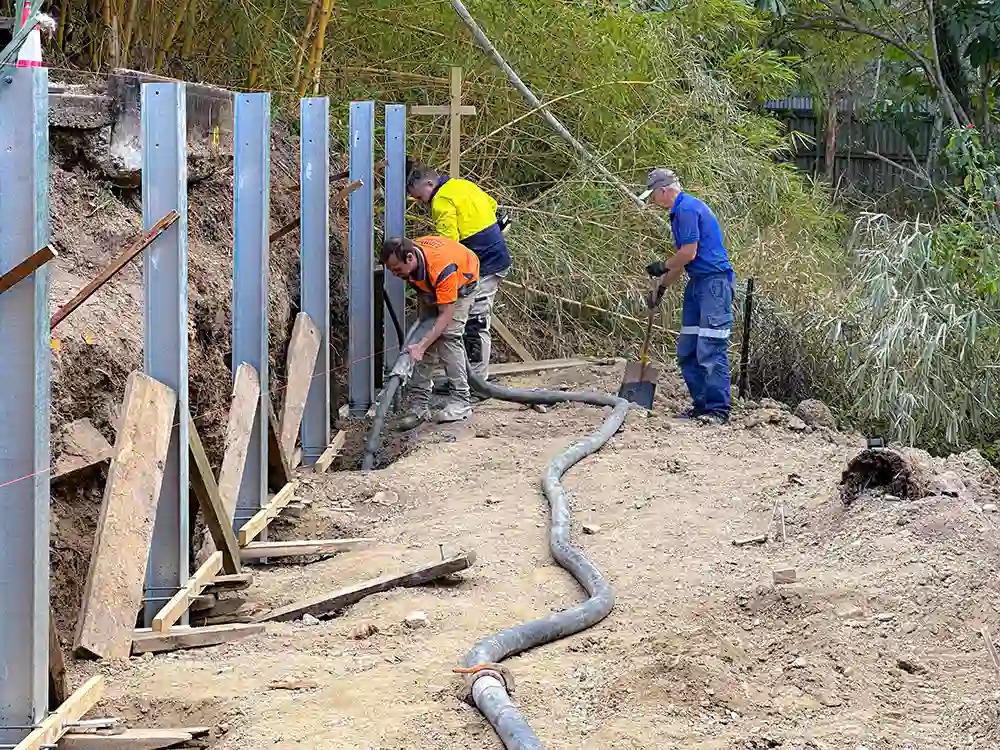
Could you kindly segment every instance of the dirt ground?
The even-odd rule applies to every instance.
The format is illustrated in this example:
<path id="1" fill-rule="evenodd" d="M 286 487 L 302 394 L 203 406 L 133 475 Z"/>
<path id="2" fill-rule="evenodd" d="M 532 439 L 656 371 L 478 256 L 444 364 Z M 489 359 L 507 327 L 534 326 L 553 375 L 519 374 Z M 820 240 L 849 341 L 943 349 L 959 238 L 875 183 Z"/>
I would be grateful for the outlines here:
<path id="1" fill-rule="evenodd" d="M 609 618 L 588 631 L 508 660 L 516 679 L 516 700 L 549 748 L 700 748 L 706 750 L 883 750 L 1000 747 L 997 707 L 1000 688 L 979 630 L 1000 627 L 996 532 L 998 477 L 973 453 L 941 462 L 963 481 L 916 502 L 866 495 L 845 509 L 836 492 L 842 468 L 863 446 L 863 438 L 761 418 L 761 408 L 740 407 L 729 426 L 700 426 L 671 418 L 684 393 L 675 376 L 664 376 L 653 415 L 636 412 L 608 446 L 570 471 L 565 481 L 573 502 L 574 538 L 610 580 L 618 599 Z M 450 671 L 476 640 L 501 628 L 567 607 L 581 599 L 581 589 L 550 559 L 546 545 L 547 509 L 539 490 L 539 476 L 548 458 L 598 425 L 603 411 L 583 406 L 558 406 L 544 414 L 490 401 L 465 425 L 424 428 L 407 456 L 370 475 L 344 471 L 306 479 L 302 491 L 315 505 L 300 520 L 282 522 L 282 536 L 301 539 L 369 533 L 378 546 L 306 564 L 258 568 L 247 597 L 268 608 L 470 549 L 479 562 L 449 583 L 376 595 L 319 624 L 270 624 L 265 634 L 230 645 L 101 665 L 75 664 L 76 675 L 99 668 L 108 675 L 108 696 L 93 715 L 123 715 L 133 727 L 209 725 L 217 748 L 500 748 L 500 743 L 476 710 L 455 698 L 459 682 Z M 510 380 L 514 384 L 615 389 L 621 367 L 592 367 Z M 785 507 L 785 540 L 737 548 L 731 542 L 765 532 L 777 501 Z M 771 571 L 794 566 L 798 581 L 776 587 Z M 427 627 L 410 629 L 402 621 L 415 610 L 427 614 Z M 396 502 L 375 504 L 374 493 L 391 488 L 399 495 Z M 301 691 L 278 689 L 276 680 L 300 680 Z M 593 535 L 581 533 L 583 523 L 600 526 Z"/>

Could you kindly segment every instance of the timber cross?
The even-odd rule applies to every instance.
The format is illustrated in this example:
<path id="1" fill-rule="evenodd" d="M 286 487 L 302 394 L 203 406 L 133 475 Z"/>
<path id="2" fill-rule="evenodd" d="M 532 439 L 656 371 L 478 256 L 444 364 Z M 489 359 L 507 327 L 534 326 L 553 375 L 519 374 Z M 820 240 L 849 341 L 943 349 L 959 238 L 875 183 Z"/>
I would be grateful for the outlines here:
<path id="1" fill-rule="evenodd" d="M 449 174 L 452 178 L 460 177 L 461 129 L 461 116 L 475 116 L 477 112 L 474 106 L 462 104 L 462 67 L 451 67 L 450 101 L 448 106 L 435 106 L 417 105 L 409 108 L 409 114 L 416 116 L 449 116 L 449 139 L 450 143 Z"/>

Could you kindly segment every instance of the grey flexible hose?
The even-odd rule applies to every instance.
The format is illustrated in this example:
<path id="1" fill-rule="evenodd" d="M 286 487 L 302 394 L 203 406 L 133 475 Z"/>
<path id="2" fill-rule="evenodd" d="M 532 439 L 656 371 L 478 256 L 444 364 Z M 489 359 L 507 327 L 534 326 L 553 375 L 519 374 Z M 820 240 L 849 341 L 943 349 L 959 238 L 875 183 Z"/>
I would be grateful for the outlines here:
<path id="1" fill-rule="evenodd" d="M 510 656 L 582 631 L 601 621 L 611 612 L 614 604 L 614 592 L 597 567 L 570 542 L 571 519 L 569 499 L 560 481 L 565 472 L 581 460 L 604 446 L 623 425 L 632 403 L 616 396 L 601 393 L 518 389 L 503 387 L 485 381 L 469 372 L 471 389 L 484 396 L 517 403 L 550 405 L 569 402 L 614 407 L 598 430 L 567 448 L 551 460 L 542 475 L 542 489 L 550 505 L 551 521 L 549 544 L 554 559 L 575 578 L 590 596 L 586 601 L 566 610 L 505 629 L 478 642 L 464 658 L 464 667 L 473 667 L 497 663 Z M 493 727 L 508 750 L 543 750 L 543 745 L 509 695 L 501 673 L 485 668 L 468 677 L 473 701 Z M 412 372 L 413 364 L 404 348 L 379 402 L 367 442 L 363 468 L 370 469 L 379 445 L 379 437 L 392 395 Z M 406 338 L 411 341 L 419 328 L 419 322 Z"/>
<path id="2" fill-rule="evenodd" d="M 549 544 L 554 559 L 576 579 L 590 596 L 586 601 L 569 609 L 508 628 L 478 642 L 465 657 L 464 667 L 499 662 L 510 656 L 582 631 L 598 623 L 610 613 L 614 604 L 614 592 L 597 567 L 570 542 L 571 517 L 569 499 L 560 481 L 565 472 L 581 460 L 604 446 L 623 425 L 631 403 L 610 394 L 516 389 L 497 386 L 470 375 L 470 384 L 479 394 L 502 400 L 528 404 L 551 404 L 571 402 L 614 407 L 598 430 L 567 448 L 551 460 L 542 474 L 542 489 L 550 505 L 551 517 Z M 508 694 L 501 676 L 489 669 L 473 675 L 471 689 L 473 701 L 494 728 L 508 750 L 541 750 L 544 746 Z"/>

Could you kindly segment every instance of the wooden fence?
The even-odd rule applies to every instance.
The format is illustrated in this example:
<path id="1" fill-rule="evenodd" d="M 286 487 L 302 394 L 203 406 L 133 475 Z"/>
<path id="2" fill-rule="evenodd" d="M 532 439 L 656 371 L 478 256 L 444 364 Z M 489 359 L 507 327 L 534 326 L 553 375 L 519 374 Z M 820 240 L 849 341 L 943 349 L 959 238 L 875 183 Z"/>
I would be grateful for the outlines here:
<path id="1" fill-rule="evenodd" d="M 832 183 L 838 192 L 855 191 L 871 197 L 882 197 L 892 193 L 903 193 L 919 182 L 914 176 L 884 160 L 886 159 L 913 169 L 913 159 L 924 165 L 931 146 L 933 123 L 931 119 L 913 119 L 909 134 L 903 135 L 892 122 L 859 119 L 849 106 L 843 106 L 839 114 L 835 144 Z M 789 100 L 767 103 L 766 109 L 785 123 L 789 132 L 796 131 L 809 136 L 809 142 L 798 144 L 793 157 L 797 168 L 818 176 L 825 176 L 827 145 L 827 117 L 812 110 L 809 97 L 796 97 Z"/>

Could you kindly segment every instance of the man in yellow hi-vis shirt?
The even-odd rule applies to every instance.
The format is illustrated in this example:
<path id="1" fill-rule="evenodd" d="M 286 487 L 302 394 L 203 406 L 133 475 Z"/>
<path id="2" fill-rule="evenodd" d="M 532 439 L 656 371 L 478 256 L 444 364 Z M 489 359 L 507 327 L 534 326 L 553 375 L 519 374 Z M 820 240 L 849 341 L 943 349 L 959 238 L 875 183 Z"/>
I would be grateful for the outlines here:
<path id="1" fill-rule="evenodd" d="M 477 255 L 480 262 L 480 283 L 465 326 L 464 341 L 472 373 L 486 380 L 491 350 L 491 330 L 492 310 L 500 283 L 508 274 L 511 264 L 511 257 L 496 215 L 497 202 L 473 182 L 440 175 L 432 168 L 415 165 L 408 170 L 407 191 L 410 196 L 430 206 L 435 233 L 460 242 Z"/>

